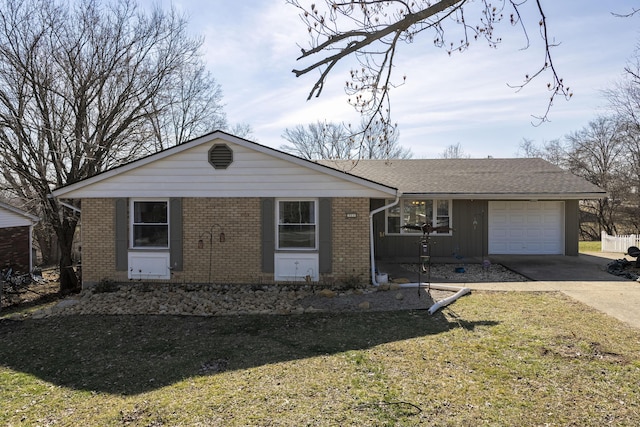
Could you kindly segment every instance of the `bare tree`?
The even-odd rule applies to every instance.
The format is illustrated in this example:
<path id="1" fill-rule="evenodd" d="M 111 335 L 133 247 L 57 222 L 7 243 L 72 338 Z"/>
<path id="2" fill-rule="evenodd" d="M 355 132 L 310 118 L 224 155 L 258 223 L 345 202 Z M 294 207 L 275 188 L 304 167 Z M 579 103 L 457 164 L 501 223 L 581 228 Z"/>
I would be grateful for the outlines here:
<path id="1" fill-rule="evenodd" d="M 543 158 L 544 156 L 543 150 L 538 146 L 537 146 L 533 140 L 527 138 L 523 138 L 519 145 L 518 150 L 515 157 L 532 158 Z"/>
<path id="2" fill-rule="evenodd" d="M 353 141 L 349 138 L 349 134 L 345 131 L 343 126 L 334 123 L 317 121 L 319 122 L 308 124 L 306 128 L 302 125 L 297 125 L 292 129 L 286 128 L 282 136 L 286 140 L 292 145 L 281 145 L 282 150 L 310 160 L 325 159 L 350 159 L 353 146 Z"/>
<path id="3" fill-rule="evenodd" d="M 340 159 L 347 160 L 370 159 L 409 158 L 412 156 L 411 150 L 400 146 L 397 141 L 399 135 L 397 131 L 392 134 L 385 134 L 379 130 L 380 124 L 374 125 L 365 130 L 355 132 L 364 136 L 360 139 L 355 138 L 349 126 L 328 122 L 318 122 L 309 124 L 306 128 L 302 125 L 298 125 L 292 129 L 285 129 L 283 136 L 291 145 L 281 145 L 282 150 L 310 160 L 327 159 Z"/>
<path id="4" fill-rule="evenodd" d="M 574 174 L 582 177 L 603 189 L 607 192 L 607 198 L 583 204 L 583 208 L 596 220 L 597 229 L 584 229 L 589 226 L 587 222 L 581 225 L 583 234 L 598 239 L 601 231 L 605 231 L 609 234 L 617 234 L 616 220 L 625 200 L 628 199 L 630 187 L 626 181 L 626 170 L 627 158 L 624 143 L 624 129 L 620 122 L 614 118 L 606 117 L 600 117 L 595 120 L 591 121 L 588 126 L 565 137 L 568 143 L 566 160 L 568 168 Z"/>
<path id="5" fill-rule="evenodd" d="M 566 148 L 560 139 L 555 139 L 544 143 L 540 146 L 536 145 L 534 141 L 526 138 L 524 138 L 520 145 L 517 153 L 517 157 L 536 158 L 542 158 L 559 167 L 567 168 L 566 162 L 567 156 Z"/>
<path id="6" fill-rule="evenodd" d="M 222 103 L 222 92 L 221 88 L 205 67 L 203 63 L 190 61 L 185 63 L 172 79 L 168 81 L 165 87 L 165 95 L 152 102 L 148 109 L 151 124 L 153 129 L 155 144 L 154 151 L 158 151 L 189 140 L 217 129 L 224 129 L 228 126 Z"/>
<path id="7" fill-rule="evenodd" d="M 616 115 L 622 129 L 624 145 L 627 155 L 627 164 L 625 182 L 630 189 L 629 200 L 625 203 L 626 221 L 629 225 L 629 232 L 640 232 L 640 226 L 640 95 L 640 46 L 637 47 L 634 57 L 625 68 L 625 75 L 613 87 L 605 92 L 610 107 Z"/>
<path id="8" fill-rule="evenodd" d="M 413 156 L 411 149 L 404 147 L 399 144 L 399 132 L 397 128 L 388 129 L 383 122 L 377 120 L 370 124 L 365 118 L 360 125 L 360 130 L 356 131 L 356 135 L 361 133 L 364 137 L 357 140 L 361 141 L 357 158 L 370 159 L 407 159 Z M 355 140 L 357 138 L 351 137 Z"/>
<path id="9" fill-rule="evenodd" d="M 78 289 L 78 280 L 72 268 L 71 249 L 78 218 L 74 210 L 63 207 L 50 196 L 52 188 L 68 185 L 167 145 L 178 142 L 199 129 L 198 116 L 210 114 L 224 121 L 217 98 L 215 84 L 201 69 L 199 53 L 201 40 L 188 37 L 186 20 L 174 11 L 164 12 L 158 8 L 146 15 L 138 11 L 133 0 L 118 0 L 105 5 L 99 0 L 81 0 L 69 3 L 56 0 L 5 0 L 0 11 L 0 169 L 3 187 L 24 201 L 33 201 L 33 208 L 55 232 L 60 249 L 61 292 L 69 292 Z M 204 89 L 213 89 L 213 98 L 208 98 L 190 84 L 202 84 Z M 167 131 L 172 125 L 176 132 L 171 136 Z"/>
<path id="10" fill-rule="evenodd" d="M 470 158 L 470 155 L 466 154 L 463 149 L 460 143 L 456 143 L 448 146 L 443 152 L 440 157 L 444 159 L 455 159 Z"/>
<path id="11" fill-rule="evenodd" d="M 302 21 L 307 26 L 310 37 L 309 45 L 301 47 L 301 54 L 298 60 L 309 60 L 310 64 L 293 71 L 297 77 L 318 70 L 320 74 L 308 95 L 308 99 L 320 96 L 331 70 L 348 57 L 355 57 L 359 66 L 352 68 L 346 87 L 348 102 L 368 120 L 369 124 L 380 121 L 392 132 L 390 92 L 393 88 L 404 83 L 406 76 L 398 79 L 392 78 L 396 53 L 403 44 L 409 44 L 424 33 L 430 32 L 435 46 L 444 49 L 450 54 L 468 49 L 473 41 L 484 40 L 492 47 L 497 47 L 501 40 L 496 29 L 497 24 L 505 20 L 515 26 L 520 26 L 528 38 L 528 33 L 520 14 L 522 7 L 528 0 L 517 1 L 513 0 L 482 0 L 475 2 L 468 0 L 420 0 L 409 2 L 398 0 L 381 1 L 377 0 L 345 1 L 325 0 L 323 6 L 313 2 L 308 8 L 298 0 L 286 0 L 299 9 Z M 539 34 L 545 45 L 544 62 L 533 72 L 525 75 L 524 83 L 515 88 L 520 89 L 542 74 L 548 72 L 550 76 L 548 86 L 550 97 L 547 109 L 538 119 L 544 121 L 555 98 L 560 95 L 568 99 L 571 95 L 569 88 L 557 74 L 550 50 L 554 45 L 548 35 L 547 20 L 540 1 L 535 0 L 538 16 Z M 456 26 L 462 30 L 462 35 L 451 30 Z"/>

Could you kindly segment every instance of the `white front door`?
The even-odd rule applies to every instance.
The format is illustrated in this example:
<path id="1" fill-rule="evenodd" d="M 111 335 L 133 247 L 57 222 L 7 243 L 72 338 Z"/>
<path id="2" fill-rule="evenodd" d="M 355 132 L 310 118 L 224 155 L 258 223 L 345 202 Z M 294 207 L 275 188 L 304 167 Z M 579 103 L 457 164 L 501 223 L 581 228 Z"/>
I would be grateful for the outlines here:
<path id="1" fill-rule="evenodd" d="M 489 215 L 488 219 L 489 231 L 488 249 L 490 254 L 564 254 L 564 202 L 558 201 L 490 201 L 489 206 Z"/>

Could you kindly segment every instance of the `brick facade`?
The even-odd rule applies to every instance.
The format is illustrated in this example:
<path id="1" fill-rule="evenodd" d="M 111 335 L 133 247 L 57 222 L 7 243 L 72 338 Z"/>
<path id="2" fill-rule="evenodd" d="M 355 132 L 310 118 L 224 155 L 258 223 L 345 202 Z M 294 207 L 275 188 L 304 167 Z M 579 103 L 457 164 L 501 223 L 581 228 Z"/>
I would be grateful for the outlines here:
<path id="1" fill-rule="evenodd" d="M 122 281 L 127 280 L 127 272 L 115 271 L 115 199 L 83 199 L 82 205 L 81 242 L 82 266 L 82 278 L 84 283 L 90 283 L 94 284 L 107 279 Z"/>
<path id="2" fill-rule="evenodd" d="M 261 234 L 261 199 L 255 198 L 183 198 L 183 271 L 173 271 L 170 282 L 185 283 L 225 283 L 273 283 L 273 274 L 262 273 L 261 258 L 262 249 Z M 332 273 L 323 275 L 322 281 L 368 280 L 369 268 L 369 198 L 334 198 L 332 205 Z M 103 280 L 128 281 L 127 271 L 115 271 L 115 199 L 84 199 L 82 203 L 82 258 L 84 284 L 95 284 Z"/>
<path id="3" fill-rule="evenodd" d="M 173 280 L 197 283 L 206 283 L 209 278 L 209 268 L 211 260 L 211 281 L 215 283 L 255 283 L 272 280 L 272 275 L 263 275 L 261 271 L 260 198 L 184 198 L 183 203 L 183 237 L 184 271 L 175 273 Z M 224 233 L 224 242 L 220 238 L 220 233 Z M 202 249 L 198 243 L 202 239 Z"/>
<path id="4" fill-rule="evenodd" d="M 369 227 L 369 198 L 334 198 L 332 203 L 333 267 L 333 279 L 337 281 L 350 281 L 356 279 L 360 282 L 366 282 L 369 276 L 370 262 Z"/>
<path id="5" fill-rule="evenodd" d="M 26 226 L 20 227 L 12 227 L 0 228 L 0 269 L 11 267 L 16 272 L 26 273 L 30 271 L 30 227 Z"/>

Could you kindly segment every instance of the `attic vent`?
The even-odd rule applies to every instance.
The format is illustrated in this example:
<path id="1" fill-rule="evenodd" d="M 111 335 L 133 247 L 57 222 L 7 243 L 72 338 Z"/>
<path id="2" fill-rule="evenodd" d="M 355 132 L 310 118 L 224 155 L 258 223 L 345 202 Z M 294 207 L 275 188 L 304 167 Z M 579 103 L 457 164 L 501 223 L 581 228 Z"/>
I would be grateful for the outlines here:
<path id="1" fill-rule="evenodd" d="M 209 163 L 216 169 L 226 169 L 233 161 L 233 153 L 231 149 L 225 144 L 215 144 L 209 151 Z"/>

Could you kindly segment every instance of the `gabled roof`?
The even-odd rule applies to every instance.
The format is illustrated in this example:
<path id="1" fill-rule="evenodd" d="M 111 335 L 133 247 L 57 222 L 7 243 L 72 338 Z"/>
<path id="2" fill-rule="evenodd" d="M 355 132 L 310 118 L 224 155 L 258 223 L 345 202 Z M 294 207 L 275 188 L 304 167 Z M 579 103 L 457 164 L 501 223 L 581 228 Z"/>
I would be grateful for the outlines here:
<path id="1" fill-rule="evenodd" d="M 72 198 L 101 197 L 139 197 L 145 195 L 156 197 L 161 194 L 167 197 L 208 195 L 207 191 L 214 187 L 215 181 L 219 184 L 217 188 L 224 187 L 224 192 L 219 190 L 217 195 L 230 196 L 242 186 L 245 190 L 242 195 L 261 195 L 286 192 L 282 182 L 274 182 L 274 177 L 278 181 L 296 182 L 299 193 L 316 185 L 316 194 L 327 193 L 339 193 L 340 188 L 349 188 L 344 193 L 353 194 L 360 192 L 385 197 L 395 196 L 397 192 L 396 188 L 320 164 L 219 131 L 215 131 L 192 140 L 98 174 L 83 180 L 55 189 L 52 193 L 53 197 Z M 259 176 L 260 171 L 246 167 L 240 172 L 235 168 L 236 162 L 224 172 L 215 171 L 200 151 L 206 152 L 213 143 L 227 143 L 243 150 L 244 165 L 262 165 L 272 160 L 264 174 Z M 310 182 L 294 181 L 301 178 L 301 173 Z M 180 184 L 180 188 L 172 187 L 171 183 Z M 253 179 L 247 180 L 247 174 L 252 174 Z M 323 178 L 319 181 L 312 182 L 316 178 Z M 318 188 L 326 183 L 326 188 Z M 273 191 L 267 191 L 264 187 L 268 187 Z M 292 170 L 298 174 L 290 175 Z M 195 159 L 192 153 L 198 153 Z M 239 179 L 230 183 L 233 178 Z M 246 175 L 239 176 L 238 172 Z M 200 182 L 193 181 L 200 178 Z M 256 162 L 256 158 L 262 159 Z"/>
<path id="2" fill-rule="evenodd" d="M 339 161 L 322 160 L 320 163 L 347 171 L 352 174 L 397 188 L 404 195 L 424 195 L 436 197 L 456 198 L 489 199 L 502 197 L 512 199 L 596 199 L 606 196 L 606 192 L 587 181 L 540 158 L 515 158 L 501 159 L 488 158 L 484 159 L 410 159 Z"/>

